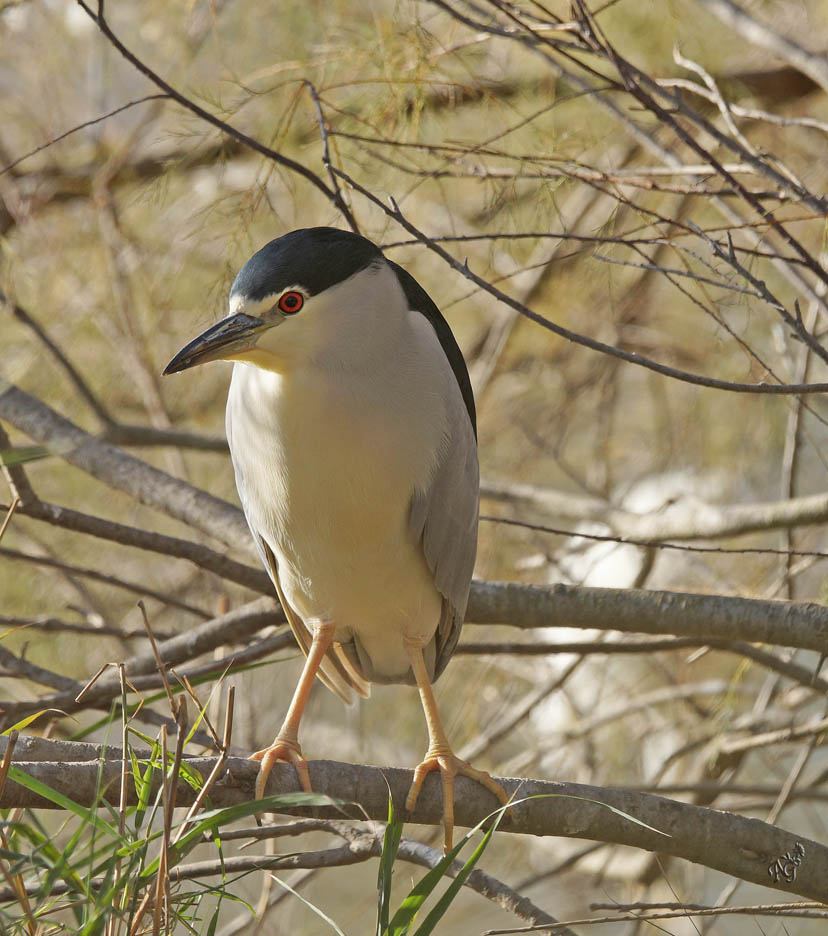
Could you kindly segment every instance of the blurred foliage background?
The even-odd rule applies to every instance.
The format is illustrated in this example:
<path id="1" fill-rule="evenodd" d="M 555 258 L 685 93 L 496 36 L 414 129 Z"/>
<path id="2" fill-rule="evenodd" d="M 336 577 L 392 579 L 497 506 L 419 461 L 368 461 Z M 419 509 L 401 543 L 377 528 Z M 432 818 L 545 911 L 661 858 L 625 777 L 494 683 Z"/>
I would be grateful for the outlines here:
<path id="1" fill-rule="evenodd" d="M 796 341 L 774 308 L 710 248 L 732 236 L 746 269 L 791 311 L 797 306 L 817 339 L 825 332 L 825 287 L 758 214 L 715 171 L 696 169 L 701 161 L 665 122 L 624 92 L 608 58 L 584 53 L 574 29 L 547 33 L 574 43 L 557 70 L 517 33 L 573 17 L 568 3 L 450 5 L 476 23 L 498 23 L 501 35 L 474 28 L 426 2 L 113 2 L 105 8 L 111 27 L 136 56 L 199 105 L 324 179 L 319 116 L 308 83 L 320 99 L 333 163 L 433 239 L 472 236 L 444 247 L 472 271 L 560 326 L 685 371 L 738 382 L 825 380 L 825 364 Z M 0 285 L 67 355 L 113 421 L 218 439 L 212 450 L 152 445 L 133 449 L 140 458 L 236 504 L 230 460 L 220 444 L 229 365 L 217 364 L 163 380 L 162 367 L 183 343 L 224 313 L 229 284 L 250 253 L 297 226 L 345 225 L 334 204 L 300 176 L 241 145 L 168 100 L 147 100 L 59 139 L 62 133 L 158 90 L 116 52 L 80 6 L 68 0 L 0 3 L 0 164 Z M 409 235 L 390 215 L 339 180 L 360 229 L 414 274 L 442 309 L 467 357 L 477 396 L 482 478 L 502 495 L 483 499 L 480 513 L 602 536 L 620 532 L 583 505 L 602 503 L 649 517 L 680 507 L 689 519 L 721 506 L 788 499 L 824 490 L 826 430 L 823 398 L 729 393 L 681 382 L 567 341 L 507 308 Z M 765 818 L 805 748 L 791 745 L 764 748 L 723 769 L 712 761 L 710 744 L 730 732 L 760 731 L 822 710 L 824 699 L 732 653 L 673 652 L 586 657 L 576 671 L 478 760 L 492 772 L 617 785 L 685 784 L 687 796 Z M 688 81 L 764 118 L 740 116 L 685 88 L 680 93 L 705 119 L 813 194 L 826 190 L 827 90 L 785 58 L 720 21 L 713 3 L 690 0 L 619 0 L 594 6 L 602 33 L 619 53 L 655 79 Z M 482 521 L 477 578 L 672 589 L 738 596 L 824 600 L 824 556 L 698 552 L 603 543 Z M 209 616 L 250 599 L 250 593 L 189 564 L 85 537 L 17 515 L 5 534 L 0 562 L 0 610 L 9 623 L 51 617 L 142 633 L 135 593 L 65 568 L 43 568 L 37 557 L 97 570 L 185 602 Z M 498 835 L 486 865 L 561 919 L 585 916 L 590 901 L 716 901 L 727 883 L 723 875 L 686 863 L 657 864 L 650 855 L 607 846 L 576 859 L 584 843 Z M 416 764 L 425 743 L 418 700 L 408 687 L 376 687 L 371 699 L 348 710 L 318 687 L 303 725 L 307 755 L 401 766 Z M 436 690 L 458 750 L 472 748 L 522 700 L 573 662 L 574 654 L 457 655 Z M 106 429 L 29 325 L 2 310 L 2 375 L 94 434 Z M 206 542 L 206 538 L 50 456 L 25 465 L 40 498 L 130 525 Z M 250 751 L 267 743 L 280 723 L 301 665 L 293 652 L 238 677 L 234 745 Z M 24 630 L 8 634 L 4 644 L 50 670 L 80 679 L 135 650 L 140 638 Z M 691 134 L 761 197 L 761 204 L 822 264 L 825 218 L 687 121 Z M 311 874 L 301 888 L 349 933 L 364 932 L 373 907 L 373 865 Z M 828 35 L 828 6 L 818 0 L 771 0 L 742 5 L 773 32 L 818 51 Z M 824 840 L 825 753 L 811 745 L 780 821 Z M 822 524 L 699 541 L 700 545 L 821 552 L 827 544 Z M 472 894 L 463 894 L 443 931 L 469 935 L 515 920 Z M 290 897 L 262 922 L 260 933 L 319 933 L 320 920 Z M 146 599 L 153 627 L 161 634 L 183 632 L 200 618 L 159 599 Z M 572 501 L 563 513 L 507 496 L 518 482 L 554 490 Z M 521 633 L 525 642 L 595 639 L 553 620 L 549 631 Z M 818 920 L 750 923 L 763 933 L 816 934 Z M 20 700 L 41 691 L 29 682 L 2 678 L 3 697 Z M 98 717 L 87 712 L 54 724 L 54 736 L 70 736 Z M 466 639 L 515 639 L 513 630 L 467 628 Z M 741 933 L 748 924 L 724 919 L 706 925 L 710 933 Z M 686 920 L 663 922 L 663 931 L 678 934 L 702 931 Z M 606 924 L 588 932 L 638 933 L 637 924 Z M 764 900 L 762 889 L 742 884 L 739 901 Z M 243 895 L 255 902 L 260 882 L 249 877 Z M 796 661 L 814 668 L 818 655 L 798 652 Z M 15 446 L 29 441 L 7 426 Z"/>

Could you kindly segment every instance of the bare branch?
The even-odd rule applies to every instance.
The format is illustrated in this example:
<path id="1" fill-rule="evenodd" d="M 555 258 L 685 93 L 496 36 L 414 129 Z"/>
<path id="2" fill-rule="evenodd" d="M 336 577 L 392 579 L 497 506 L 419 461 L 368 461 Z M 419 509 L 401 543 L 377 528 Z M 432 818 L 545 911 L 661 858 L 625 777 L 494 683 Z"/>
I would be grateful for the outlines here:
<path id="1" fill-rule="evenodd" d="M 81 123 L 47 141 L 15 159 L 4 167 L 0 168 L 0 176 L 15 168 L 21 162 L 54 145 L 81 130 L 105 121 L 135 106 L 154 100 L 166 99 L 168 95 L 163 93 L 149 95 L 128 102 L 100 116 Z M 0 293 L 0 301 L 6 299 Z"/>
<path id="2" fill-rule="evenodd" d="M 828 728 L 828 716 L 801 724 L 739 739 L 723 741 L 719 747 L 722 755 L 729 755 L 772 745 L 823 735 Z"/>
<path id="3" fill-rule="evenodd" d="M 599 498 L 588 498 L 553 488 L 512 482 L 505 483 L 484 479 L 481 483 L 481 496 L 514 504 L 526 504 L 553 516 L 605 523 L 625 539 L 634 539 L 653 543 L 666 540 L 716 539 L 760 531 L 823 523 L 828 519 L 828 495 L 816 494 L 779 501 L 720 505 L 712 504 L 689 498 L 668 505 L 657 513 L 641 515 L 625 510 Z M 576 530 L 571 535 L 579 535 Z"/>
<path id="4" fill-rule="evenodd" d="M 825 905 L 820 902 L 793 902 L 780 904 L 733 907 L 697 907 L 690 905 L 679 905 L 673 911 L 638 913 L 632 911 L 645 908 L 650 905 L 619 905 L 617 909 L 630 911 L 624 913 L 566 921 L 549 927 L 535 926 L 504 929 L 486 930 L 481 936 L 513 936 L 541 931 L 557 934 L 565 927 L 595 925 L 613 922 L 645 922 L 664 919 L 689 919 L 695 917 L 714 917 L 732 915 L 769 915 L 782 918 L 795 918 L 828 919 L 828 913 L 819 911 Z M 593 904 L 591 908 L 613 909 L 613 905 Z"/>
<path id="5" fill-rule="evenodd" d="M 273 588 L 265 571 L 242 564 L 203 545 L 103 519 L 60 506 L 40 501 L 18 508 L 20 514 L 66 529 L 155 553 L 188 560 L 197 566 L 262 594 L 273 595 Z"/>
<path id="6" fill-rule="evenodd" d="M 159 653 L 166 667 L 173 666 L 192 659 L 225 643 L 240 642 L 267 626 L 284 622 L 284 617 L 276 601 L 268 598 L 262 598 L 237 611 L 233 611 L 197 626 L 160 644 Z M 75 697 L 85 683 L 72 681 L 71 688 L 52 695 L 24 702 L 0 701 L 1 720 L 8 726 L 25 716 L 44 708 L 53 708 L 69 713 L 83 708 L 105 705 L 120 695 L 121 689 L 118 674 L 111 671 L 99 679 L 84 695 L 81 703 Z M 151 676 L 151 686 L 157 683 L 156 657 L 149 649 L 125 661 L 125 671 L 131 683 L 138 689 L 143 687 L 138 677 Z M 221 661 L 211 661 L 211 671 L 223 669 Z M 283 646 L 292 646 L 293 638 L 287 634 Z M 271 652 L 277 648 L 269 645 L 265 651 Z"/>
<path id="7" fill-rule="evenodd" d="M 16 677 L 30 680 L 41 685 L 45 685 L 63 692 L 76 692 L 79 685 L 76 680 L 62 676 L 15 655 L 0 644 L 0 665 L 5 672 L 4 675 L 10 674 Z"/>
<path id="8" fill-rule="evenodd" d="M 790 39 L 777 33 L 748 13 L 732 0 L 697 0 L 751 43 L 767 49 L 810 77 L 828 93 L 828 61 L 823 54 L 812 53 Z"/>
<path id="9" fill-rule="evenodd" d="M 44 556 L 40 556 L 0 547 L 0 557 L 12 560 L 23 561 L 36 565 L 57 570 L 124 590 L 136 595 L 150 597 L 162 604 L 166 604 L 206 620 L 212 619 L 212 615 L 200 608 L 169 595 L 147 587 L 146 585 L 128 581 L 119 577 L 105 574 L 93 569 L 77 566 Z"/>
<path id="10" fill-rule="evenodd" d="M 39 441 L 68 462 L 111 486 L 124 491 L 145 505 L 163 510 L 171 516 L 248 553 L 253 552 L 249 531 L 241 510 L 166 474 L 105 443 L 98 441 L 28 394 L 10 385 L 0 396 L 0 416 L 34 439 Z"/>
<path id="11" fill-rule="evenodd" d="M 631 352 L 568 329 L 535 312 L 470 270 L 468 265 L 459 262 L 435 241 L 409 221 L 396 205 L 387 205 L 371 191 L 341 170 L 334 168 L 335 173 L 363 196 L 445 261 L 450 266 L 481 289 L 537 324 L 571 342 L 681 381 L 714 389 L 743 393 L 762 394 L 790 394 L 824 392 L 828 391 L 828 384 L 812 384 L 804 385 L 757 383 L 743 383 L 706 377 L 662 364 L 635 352 Z"/>
<path id="12" fill-rule="evenodd" d="M 83 399 L 98 418 L 103 426 L 109 426 L 113 421 L 106 409 L 97 397 L 91 390 L 84 379 L 65 353 L 51 338 L 43 327 L 33 319 L 31 315 L 17 303 L 13 301 L 0 289 L 0 302 L 8 307 L 14 318 L 31 330 L 52 355 L 66 373 L 72 384 Z"/>
<path id="13" fill-rule="evenodd" d="M 758 648 L 746 642 L 732 642 L 712 639 L 672 638 L 673 639 L 628 641 L 621 642 L 607 641 L 510 643 L 502 642 L 481 643 L 461 642 L 454 653 L 471 655 L 508 654 L 514 656 L 533 656 L 569 653 L 586 654 L 626 654 L 666 652 L 704 646 L 750 659 L 769 669 L 817 691 L 828 693 L 828 681 L 807 667 Z"/>
<path id="14" fill-rule="evenodd" d="M 636 792 L 578 784 L 498 778 L 509 793 L 521 801 L 499 827 L 505 831 L 541 835 L 562 835 L 626 845 L 677 856 L 759 884 L 824 902 L 828 895 L 828 847 L 757 820 Z M 344 801 L 342 805 L 312 808 L 318 817 L 386 819 L 388 788 L 401 814 L 413 772 L 396 768 L 375 768 L 328 761 L 309 762 L 313 790 Z M 53 742 L 55 761 L 27 760 L 28 738 L 20 738 L 15 753 L 15 766 L 87 807 L 97 803 L 99 784 L 105 798 L 117 804 L 120 790 L 121 751 L 107 748 L 107 760 L 69 761 L 60 742 Z M 224 774 L 214 785 L 211 797 L 217 807 L 251 800 L 258 766 L 249 760 L 227 758 Z M 494 798 L 480 786 L 462 777 L 457 779 L 456 824 L 471 828 L 495 806 Z M 442 821 L 442 799 L 439 778 L 428 778 L 410 822 L 437 825 Z M 9 778 L 0 805 L 48 809 L 54 805 Z M 268 795 L 298 791 L 296 773 L 290 765 L 276 764 L 268 782 Z M 804 853 L 792 882 L 768 872 L 778 859 L 801 848 Z M 186 758 L 188 766 L 206 777 L 212 771 L 216 758 Z M 179 805 L 191 804 L 197 793 L 183 780 L 176 790 Z M 95 758 L 98 747 L 89 745 L 89 754 Z M 0 737 L 0 751 L 4 750 L 8 739 Z M 302 815 L 306 810 L 292 809 L 285 812 Z M 134 803 L 134 784 L 127 789 Z M 36 739 L 41 752 L 45 743 Z"/>
<path id="15" fill-rule="evenodd" d="M 474 582 L 466 619 L 481 624 L 507 623 L 520 628 L 529 628 L 559 625 L 581 629 L 615 630 L 644 633 L 672 633 L 679 636 L 749 641 L 828 652 L 828 609 L 815 604 L 638 590 L 578 587 L 560 584 L 548 587 L 510 583 Z"/>
<path id="16" fill-rule="evenodd" d="M 322 182 L 318 175 L 297 161 L 281 154 L 216 117 L 176 90 L 150 68 L 118 39 L 105 19 L 101 7 L 97 14 L 82 0 L 75 0 L 78 4 L 96 24 L 101 32 L 119 53 L 147 78 L 163 91 L 165 95 L 203 120 L 250 149 L 301 176 L 309 182 L 332 202 L 337 205 L 335 193 Z"/>
<path id="17" fill-rule="evenodd" d="M 317 91 L 312 82 L 306 79 L 304 84 L 308 89 L 316 109 L 320 135 L 323 147 L 323 163 L 329 175 L 334 195 L 334 202 L 340 211 L 353 232 L 359 234 L 360 232 L 357 222 L 343 196 L 336 177 L 331 171 L 331 159 L 329 143 L 329 127 L 322 108 L 322 104 Z"/>

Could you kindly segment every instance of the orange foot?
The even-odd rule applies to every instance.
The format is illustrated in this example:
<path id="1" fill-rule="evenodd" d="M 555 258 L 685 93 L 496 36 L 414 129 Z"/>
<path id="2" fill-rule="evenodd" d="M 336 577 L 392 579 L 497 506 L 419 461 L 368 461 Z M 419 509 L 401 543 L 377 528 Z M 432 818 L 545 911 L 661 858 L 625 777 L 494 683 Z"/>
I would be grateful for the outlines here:
<path id="1" fill-rule="evenodd" d="M 255 799 L 263 798 L 268 777 L 275 763 L 281 761 L 294 764 L 301 787 L 306 792 L 312 792 L 307 762 L 302 754 L 300 745 L 295 741 L 282 738 L 277 736 L 272 745 L 251 755 L 249 759 L 261 761 L 259 773 L 257 777 L 255 791 Z"/>
<path id="2" fill-rule="evenodd" d="M 475 768 L 459 758 L 450 750 L 428 750 L 423 761 L 416 767 L 413 780 L 406 799 L 405 808 L 409 813 L 414 810 L 422 785 L 429 772 L 440 770 L 443 793 L 443 821 L 445 846 L 444 850 L 445 854 L 452 849 L 454 821 L 454 780 L 456 776 L 463 775 L 478 782 L 495 795 L 504 806 L 508 803 L 507 791 L 486 772 Z"/>

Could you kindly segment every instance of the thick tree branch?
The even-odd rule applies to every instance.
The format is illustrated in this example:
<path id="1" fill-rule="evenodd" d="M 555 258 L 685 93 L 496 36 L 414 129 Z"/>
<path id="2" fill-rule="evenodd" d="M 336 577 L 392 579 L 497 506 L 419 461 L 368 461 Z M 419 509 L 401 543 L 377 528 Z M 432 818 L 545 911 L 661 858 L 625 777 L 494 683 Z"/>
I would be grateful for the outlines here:
<path id="1" fill-rule="evenodd" d="M 818 900 L 828 900 L 828 847 L 760 821 L 627 790 L 533 780 L 497 778 L 515 799 L 533 798 L 514 807 L 501 826 L 504 831 L 542 836 L 555 835 L 622 844 L 683 858 L 755 883 Z M 71 752 L 60 743 L 20 737 L 13 765 L 87 807 L 95 805 L 99 778 L 105 799 L 117 802 L 121 772 L 121 751 L 110 747 L 102 764 L 98 761 L 100 746 L 74 744 Z M 401 816 L 412 773 L 408 769 L 371 767 L 327 761 L 311 761 L 310 772 L 314 791 L 355 804 L 313 808 L 315 815 L 343 818 L 386 820 L 388 789 Z M 259 765 L 244 759 L 228 758 L 223 774 L 210 790 L 214 806 L 227 806 L 251 800 Z M 458 826 L 472 827 L 497 805 L 493 797 L 480 786 L 462 777 L 458 778 L 455 811 Z M 438 826 L 442 820 L 442 799 L 439 778 L 428 778 L 411 822 Z M 52 803 L 8 779 L 0 807 L 55 808 Z M 290 765 L 276 764 L 268 784 L 267 795 L 299 791 L 295 771 Z M 772 873 L 778 859 L 804 852 L 792 881 Z M 188 765 L 206 778 L 216 761 L 210 758 L 187 758 Z M 182 806 L 192 803 L 196 793 L 186 782 L 179 782 L 176 802 Z M 85 747 L 90 760 L 69 760 Z M 41 760 L 48 744 L 55 760 Z M 134 784 L 127 784 L 130 797 L 135 796 Z M 307 810 L 290 809 L 291 814 L 307 814 Z M 0 753 L 4 751 L 7 738 L 1 738 Z"/>
<path id="2" fill-rule="evenodd" d="M 152 467 L 81 430 L 32 396 L 13 386 L 8 386 L 0 395 L 0 417 L 43 444 L 70 463 L 110 486 L 123 491 L 145 505 L 162 510 L 173 517 L 248 553 L 253 553 L 252 540 L 241 510 L 161 471 Z"/>
<path id="3" fill-rule="evenodd" d="M 828 652 L 828 609 L 816 604 L 639 590 L 592 588 L 562 585 L 542 586 L 476 581 L 473 585 L 466 619 L 481 624 L 507 623 L 522 628 L 557 626 L 656 634 L 671 633 L 679 636 L 751 641 Z"/>

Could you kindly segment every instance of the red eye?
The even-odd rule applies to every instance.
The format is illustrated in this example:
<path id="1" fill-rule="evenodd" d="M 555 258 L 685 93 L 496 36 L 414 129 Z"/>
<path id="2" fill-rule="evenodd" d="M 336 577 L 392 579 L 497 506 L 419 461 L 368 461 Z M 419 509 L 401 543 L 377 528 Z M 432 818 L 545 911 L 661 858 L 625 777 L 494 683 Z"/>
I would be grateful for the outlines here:
<path id="1" fill-rule="evenodd" d="M 303 306 L 305 299 L 302 293 L 295 291 L 287 291 L 278 299 L 278 308 L 283 314 L 290 315 L 297 313 Z"/>

